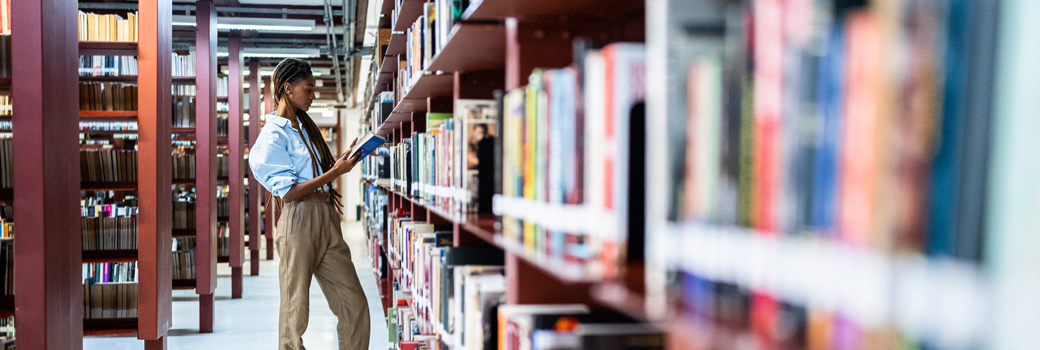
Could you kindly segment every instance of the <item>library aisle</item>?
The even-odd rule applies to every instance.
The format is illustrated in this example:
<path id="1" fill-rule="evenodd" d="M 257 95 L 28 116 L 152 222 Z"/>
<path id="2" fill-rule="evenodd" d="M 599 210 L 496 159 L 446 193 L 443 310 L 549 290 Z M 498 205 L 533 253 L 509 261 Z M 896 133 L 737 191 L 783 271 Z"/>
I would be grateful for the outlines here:
<path id="1" fill-rule="evenodd" d="M 260 275 L 243 278 L 244 289 L 251 291 L 244 294 L 242 299 L 231 299 L 230 267 L 226 264 L 218 265 L 218 286 L 215 293 L 215 317 L 213 333 L 203 334 L 198 333 L 198 297 L 193 290 L 173 290 L 173 324 L 168 334 L 168 349 L 210 350 L 249 349 L 273 349 L 277 341 L 278 309 L 279 304 L 277 272 L 279 259 L 276 255 L 274 260 L 262 260 L 260 264 Z M 317 283 L 313 281 L 311 289 L 311 315 L 308 329 L 304 336 L 304 343 L 310 350 L 337 349 L 336 322 Z M 372 322 L 370 349 L 387 350 L 387 331 L 385 318 L 382 314 L 375 279 L 371 273 L 358 273 L 369 302 Z M 370 263 L 366 255 L 364 234 L 360 222 L 347 222 L 343 224 L 344 235 L 351 249 L 355 267 L 360 272 L 370 270 Z M 84 350 L 101 349 L 108 350 L 141 349 L 143 342 L 134 336 L 84 337 Z"/>

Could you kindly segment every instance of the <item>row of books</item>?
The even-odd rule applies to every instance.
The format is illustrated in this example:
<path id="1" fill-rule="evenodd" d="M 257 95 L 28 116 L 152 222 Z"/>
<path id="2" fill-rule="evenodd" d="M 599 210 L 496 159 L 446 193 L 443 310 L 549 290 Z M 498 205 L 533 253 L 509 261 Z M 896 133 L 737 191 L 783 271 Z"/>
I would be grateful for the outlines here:
<path id="1" fill-rule="evenodd" d="M 79 124 L 81 131 L 121 131 L 136 132 L 138 129 L 138 124 L 136 121 L 124 122 L 115 122 L 109 121 L 101 122 L 81 121 Z"/>
<path id="2" fill-rule="evenodd" d="M 174 94 L 172 101 L 172 113 L 173 127 L 196 127 L 196 99 L 194 93 L 189 95 L 181 94 Z"/>
<path id="3" fill-rule="evenodd" d="M 1024 318 L 1007 318 L 1003 308 L 1026 309 L 1035 303 L 1026 298 L 1008 302 L 1004 293 L 1036 280 L 1032 268 L 1019 257 L 1030 240 L 1018 233 L 1036 224 L 1013 220 L 1005 209 L 1029 207 L 1036 191 L 1004 173 L 1032 177 L 1035 143 L 999 130 L 1036 117 L 1022 107 L 1021 97 L 1008 97 L 1007 92 L 1022 91 L 1036 79 L 1016 61 L 1036 61 L 1028 41 L 1004 40 L 1029 34 L 1007 18 L 1035 18 L 1037 6 L 1027 15 L 1003 7 L 1009 2 L 952 1 L 948 3 L 897 1 L 898 15 L 876 1 L 819 3 L 814 6 L 772 6 L 773 2 L 757 1 L 729 7 L 730 16 L 719 16 L 718 32 L 688 31 L 692 23 L 668 23 L 669 42 L 656 53 L 669 52 L 666 68 L 651 83 L 667 86 L 667 100 L 655 114 L 667 117 L 667 147 L 655 151 L 666 154 L 666 166 L 653 171 L 663 183 L 669 225 L 692 228 L 666 235 L 669 243 L 691 239 L 724 243 L 769 241 L 790 251 L 801 246 L 818 246 L 851 247 L 849 255 L 868 255 L 889 268 L 869 285 L 884 285 L 888 293 L 834 292 L 798 275 L 770 273 L 777 289 L 739 278 L 754 261 L 723 263 L 724 257 L 705 255 L 701 263 L 671 265 L 666 272 L 678 278 L 667 287 L 699 316 L 745 320 L 758 338 L 828 348 L 908 343 L 921 347 L 1001 347 L 1026 338 L 1035 343 L 1035 333 L 1016 338 L 986 325 L 1027 322 Z M 1001 290 L 1000 276 L 1013 276 L 1009 290 L 979 294 L 968 310 L 927 306 L 907 313 L 904 302 L 924 289 L 928 299 L 957 298 L 953 288 L 937 288 L 941 281 L 970 274 L 983 290 Z M 845 266 L 851 259 L 828 250 L 813 266 Z M 933 268 L 957 260 L 958 275 Z M 999 166 L 999 161 L 1028 165 L 1015 172 Z M 905 260 L 930 267 L 906 273 Z M 951 319 L 982 319 L 971 325 L 946 323 Z M 717 304 L 744 305 L 723 315 Z M 669 253 L 678 262 L 689 251 Z M 992 193 L 997 188 L 1005 188 L 1004 197 Z M 689 18 L 683 14 L 669 14 L 668 18 Z M 775 328 L 792 329 L 779 335 Z"/>
<path id="4" fill-rule="evenodd" d="M 219 76 L 217 82 L 217 97 L 225 97 L 229 96 L 229 76 Z"/>
<path id="5" fill-rule="evenodd" d="M 426 113 L 426 132 L 414 131 L 411 136 L 389 150 L 392 163 L 390 173 L 394 188 L 409 195 L 425 199 L 450 213 L 491 213 L 491 200 L 495 191 L 495 145 L 498 138 L 498 118 L 499 104 L 492 100 L 456 100 L 455 113 Z M 373 163 L 381 162 L 376 158 L 369 158 L 366 167 L 377 167 Z"/>
<path id="6" fill-rule="evenodd" d="M 10 221 L 13 220 L 13 208 L 10 203 L 4 203 L 0 204 L 0 220 L 6 220 Z"/>
<path id="7" fill-rule="evenodd" d="M 386 237 L 388 249 L 387 254 L 390 266 L 403 272 L 395 274 L 396 284 L 395 299 L 404 299 L 406 307 L 400 307 L 394 310 L 396 327 L 391 326 L 391 338 L 403 342 L 417 341 L 420 334 L 441 333 L 441 340 L 460 348 L 472 349 L 495 348 L 491 331 L 494 327 L 488 328 L 488 321 L 495 319 L 494 310 L 504 302 L 505 287 L 504 268 L 504 255 L 501 250 L 489 247 L 453 247 L 453 236 L 451 225 L 438 225 L 411 221 L 403 208 L 389 218 Z"/>
<path id="8" fill-rule="evenodd" d="M 10 219 L 0 219 L 0 238 L 14 238 L 14 222 Z"/>
<path id="9" fill-rule="evenodd" d="M 0 239 L 0 279 L 3 283 L 2 295 L 14 295 L 14 257 L 15 253 L 14 246 L 14 240 L 7 237 Z"/>
<path id="10" fill-rule="evenodd" d="M 83 278 L 86 282 L 91 284 L 100 283 L 113 283 L 136 282 L 138 274 L 137 262 L 119 262 L 117 263 L 91 263 L 83 264 Z"/>
<path id="11" fill-rule="evenodd" d="M 0 188 L 13 188 L 13 149 L 12 139 L 8 138 L 0 138 Z"/>
<path id="12" fill-rule="evenodd" d="M 138 41 L 138 18 L 136 12 L 128 13 L 126 17 L 112 14 L 106 15 L 102 15 L 91 13 L 87 13 L 80 11 L 78 17 L 79 41 L 123 42 L 134 42 Z"/>
<path id="13" fill-rule="evenodd" d="M 133 250 L 137 249 L 137 215 L 130 216 L 98 217 L 87 217 L 85 216 L 81 218 L 82 249 L 86 251 L 103 250 Z"/>
<path id="14" fill-rule="evenodd" d="M 405 64 L 401 65 L 402 81 L 406 82 L 404 88 L 398 91 L 404 93 L 425 70 L 451 38 L 453 25 L 461 20 L 461 15 L 468 5 L 468 1 L 448 0 L 436 0 L 438 1 L 424 3 L 422 15 L 406 30 L 407 47 L 405 57 Z M 399 8 L 395 10 L 395 16 L 401 10 Z"/>
<path id="15" fill-rule="evenodd" d="M 179 196 L 173 204 L 173 229 L 196 229 L 196 210 L 194 201 L 189 202 L 188 200 L 193 200 L 193 193 L 192 198 L 188 199 L 184 198 L 184 195 Z"/>
<path id="16" fill-rule="evenodd" d="M 228 217 L 230 214 L 230 208 L 228 195 L 229 193 L 229 187 L 225 185 L 220 185 L 222 186 L 218 186 L 217 201 L 217 217 Z"/>
<path id="17" fill-rule="evenodd" d="M 180 55 L 175 52 L 172 55 L 172 61 L 171 65 L 172 69 L 172 76 L 178 77 L 179 76 L 185 76 L 192 77 L 196 76 L 196 56 L 194 51 L 190 51 L 187 55 Z"/>
<path id="18" fill-rule="evenodd" d="M 526 87 L 509 92 L 504 98 L 502 148 L 502 195 L 558 207 L 568 205 L 579 206 L 591 216 L 568 218 L 579 223 L 566 228 L 531 219 L 523 220 L 513 214 L 502 217 L 504 239 L 523 244 L 527 248 L 553 257 L 586 263 L 605 277 L 617 274 L 621 252 L 625 251 L 630 169 L 642 169 L 641 165 L 629 167 L 629 155 L 635 152 L 629 134 L 640 136 L 638 125 L 642 125 L 642 107 L 645 96 L 645 49 L 642 44 L 614 43 L 599 49 L 584 49 L 575 65 L 563 69 L 533 70 Z M 583 108 L 578 108 L 579 97 Z"/>
<path id="19" fill-rule="evenodd" d="M 218 229 L 217 240 L 217 248 L 218 256 L 224 257 L 225 256 L 230 256 L 230 249 L 229 234 L 230 232 L 227 223 L 219 223 Z"/>
<path id="20" fill-rule="evenodd" d="M 5 319 L 0 319 L 0 350 L 15 350 L 15 340 L 16 334 L 14 316 L 10 316 Z M 8 0 L 0 0 L 1 1 L 10 1 Z"/>
<path id="21" fill-rule="evenodd" d="M 172 159 L 173 179 L 196 179 L 196 158 L 194 153 L 179 153 L 181 152 L 172 154 Z"/>
<path id="22" fill-rule="evenodd" d="M 137 84 L 133 84 L 114 82 L 79 82 L 80 101 L 79 106 L 80 110 L 89 111 L 136 111 L 138 104 L 138 88 Z"/>
<path id="23" fill-rule="evenodd" d="M 174 237 L 172 244 L 173 253 L 172 268 L 172 279 L 195 279 L 196 273 L 195 255 L 196 255 L 196 237 Z"/>
<path id="24" fill-rule="evenodd" d="M 79 58 L 79 76 L 123 76 L 128 75 L 133 76 L 138 75 L 138 64 L 137 57 L 130 56 L 81 55 Z"/>
<path id="25" fill-rule="evenodd" d="M 133 150 L 107 149 L 80 149 L 81 181 L 88 182 L 133 182 L 137 181 L 137 152 Z"/>
<path id="26" fill-rule="evenodd" d="M 13 106 L 12 102 L 11 95 L 0 95 L 0 116 L 8 116 L 8 117 L 13 115 Z M 3 130 L 10 130 L 10 124 Z M 10 121 L 6 121 L 4 122 L 10 123 Z"/>
<path id="27" fill-rule="evenodd" d="M 84 319 L 137 318 L 138 304 L 138 282 L 122 282 L 92 283 L 86 280 L 83 285 L 83 311 Z"/>

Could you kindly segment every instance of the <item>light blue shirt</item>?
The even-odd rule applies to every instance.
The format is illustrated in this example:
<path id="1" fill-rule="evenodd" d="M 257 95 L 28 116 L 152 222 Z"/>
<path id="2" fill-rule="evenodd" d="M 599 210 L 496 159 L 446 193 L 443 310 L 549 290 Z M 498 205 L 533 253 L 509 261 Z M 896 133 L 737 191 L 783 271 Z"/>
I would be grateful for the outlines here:
<path id="1" fill-rule="evenodd" d="M 312 159 L 299 132 L 293 128 L 291 122 L 287 119 L 272 113 L 266 115 L 266 123 L 260 131 L 255 142 L 250 150 L 249 163 L 253 175 L 262 186 L 276 196 L 283 197 L 293 185 L 311 180 L 314 176 Z M 323 173 L 319 168 L 319 174 Z"/>

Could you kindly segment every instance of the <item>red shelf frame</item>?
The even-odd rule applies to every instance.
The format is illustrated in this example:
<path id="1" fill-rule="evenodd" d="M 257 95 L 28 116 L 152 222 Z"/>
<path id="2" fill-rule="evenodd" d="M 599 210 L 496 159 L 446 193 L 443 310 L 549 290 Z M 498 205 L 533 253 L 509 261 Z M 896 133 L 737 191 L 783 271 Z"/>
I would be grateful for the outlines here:
<path id="1" fill-rule="evenodd" d="M 78 115 L 82 118 L 138 118 L 140 112 L 136 111 L 85 111 L 81 110 Z"/>
<path id="2" fill-rule="evenodd" d="M 92 56 L 94 55 L 117 56 L 138 56 L 138 42 L 108 42 L 86 41 L 81 41 L 79 44 L 79 54 Z"/>
<path id="3" fill-rule="evenodd" d="M 83 263 L 96 263 L 119 262 L 134 262 L 138 261 L 138 250 L 85 250 L 82 252 L 82 256 Z"/>

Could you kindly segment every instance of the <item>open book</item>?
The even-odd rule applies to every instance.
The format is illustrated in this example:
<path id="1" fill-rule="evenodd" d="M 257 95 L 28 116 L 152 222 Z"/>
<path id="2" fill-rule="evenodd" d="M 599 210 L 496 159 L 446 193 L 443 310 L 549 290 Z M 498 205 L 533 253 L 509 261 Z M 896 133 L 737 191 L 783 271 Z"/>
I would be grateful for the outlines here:
<path id="1" fill-rule="evenodd" d="M 369 132 L 358 140 L 348 155 L 348 157 L 354 157 L 358 152 L 362 152 L 362 156 L 359 160 L 364 158 L 371 153 L 386 141 L 385 139 L 372 132 Z"/>

